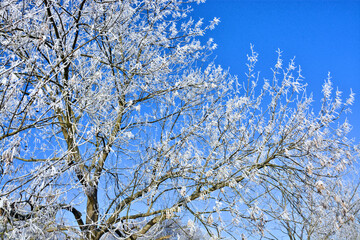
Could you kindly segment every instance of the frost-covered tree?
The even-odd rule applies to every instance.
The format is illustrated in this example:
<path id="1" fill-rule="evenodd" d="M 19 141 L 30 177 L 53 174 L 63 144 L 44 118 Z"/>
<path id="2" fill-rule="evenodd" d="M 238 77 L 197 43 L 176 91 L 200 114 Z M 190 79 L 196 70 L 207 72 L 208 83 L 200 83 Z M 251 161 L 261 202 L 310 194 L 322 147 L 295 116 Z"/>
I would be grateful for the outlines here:
<path id="1" fill-rule="evenodd" d="M 238 239 L 278 234 L 281 223 L 290 233 L 295 225 L 302 221 L 305 229 L 310 229 L 312 222 L 304 220 L 303 216 L 319 217 L 334 213 L 333 209 L 355 204 L 355 198 L 339 196 L 342 177 L 357 157 L 357 149 L 352 141 L 346 137 L 352 126 L 341 116 L 353 102 L 353 93 L 346 101 L 342 101 L 340 91 L 334 91 L 329 77 L 323 85 L 323 98 L 318 111 L 313 105 L 312 95 L 307 93 L 300 68 L 292 61 L 284 68 L 280 52 L 271 77 L 262 79 L 256 72 L 257 53 L 252 49 L 248 57 L 248 72 L 245 79 L 237 79 L 210 61 L 209 56 L 216 46 L 211 39 L 204 41 L 203 34 L 219 23 L 217 18 L 207 24 L 189 17 L 192 2 L 202 1 L 154 0 L 1 0 L 0 5 L 0 138 L 1 160 L 0 193 L 1 237 L 8 239 L 161 239 L 169 221 L 180 222 L 191 235 L 198 229 L 214 239 L 222 237 Z M 341 211 L 341 217 L 328 222 L 327 227 L 339 227 L 355 219 L 351 211 Z M 317 207 L 324 203 L 335 208 Z M 312 232 L 304 231 L 307 236 L 315 236 Z"/>
<path id="2" fill-rule="evenodd" d="M 272 204 L 272 209 L 266 213 L 278 219 L 280 226 L 278 228 L 283 234 L 273 235 L 271 239 L 289 239 L 293 240 L 297 239 L 301 240 L 310 239 L 334 239 L 332 240 L 342 239 L 346 240 L 360 239 L 360 231 L 359 218 L 360 204 L 358 192 L 359 180 L 352 180 L 349 187 L 344 179 L 339 177 L 336 181 L 332 180 L 327 182 L 327 188 L 322 188 L 321 183 L 317 183 L 318 192 L 314 192 L 307 188 L 302 188 L 301 191 L 283 194 L 282 198 L 276 200 L 276 204 Z M 352 184 L 357 182 L 356 187 Z"/>

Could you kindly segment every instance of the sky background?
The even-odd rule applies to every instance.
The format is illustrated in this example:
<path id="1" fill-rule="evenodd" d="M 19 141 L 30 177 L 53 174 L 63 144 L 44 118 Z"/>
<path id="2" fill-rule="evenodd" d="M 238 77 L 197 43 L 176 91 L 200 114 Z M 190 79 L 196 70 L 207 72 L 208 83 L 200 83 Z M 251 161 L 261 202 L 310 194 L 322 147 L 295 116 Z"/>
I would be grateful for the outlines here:
<path id="1" fill-rule="evenodd" d="M 275 65 L 277 57 L 276 49 L 280 49 L 283 53 L 284 64 L 295 56 L 295 62 L 302 67 L 302 74 L 309 86 L 306 91 L 314 93 L 314 99 L 319 103 L 322 96 L 321 87 L 329 71 L 336 90 L 337 86 L 343 93 L 344 98 L 348 96 L 351 87 L 356 94 L 356 101 L 352 108 L 352 113 L 346 116 L 353 127 L 351 137 L 356 137 L 358 143 L 360 138 L 360 0 L 355 1 L 345 0 L 340 1 L 310 0 L 207 0 L 205 4 L 195 5 L 192 17 L 196 20 L 204 17 L 204 22 L 208 22 L 214 17 L 220 18 L 220 24 L 213 30 L 206 33 L 206 38 L 212 37 L 219 47 L 213 52 L 216 57 L 215 62 L 226 69 L 230 67 L 230 73 L 237 76 L 241 79 L 245 79 L 246 65 L 246 56 L 250 51 L 250 43 L 255 46 L 255 51 L 259 53 L 259 61 L 257 65 L 261 80 L 265 77 L 271 79 L 271 68 Z"/>

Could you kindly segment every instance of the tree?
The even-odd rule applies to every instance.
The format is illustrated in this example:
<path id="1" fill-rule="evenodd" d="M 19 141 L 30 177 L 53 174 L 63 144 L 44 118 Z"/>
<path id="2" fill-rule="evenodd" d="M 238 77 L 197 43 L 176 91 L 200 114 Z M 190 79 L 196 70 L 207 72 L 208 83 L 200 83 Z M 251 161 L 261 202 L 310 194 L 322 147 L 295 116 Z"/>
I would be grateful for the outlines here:
<path id="1" fill-rule="evenodd" d="M 207 25 L 187 17 L 191 10 L 191 3 L 175 0 L 108 0 L 3 0 L 0 4 L 0 74 L 1 178 L 0 204 L 2 236 L 9 239 L 79 239 L 98 239 L 108 237 L 123 239 L 154 239 L 161 237 L 167 222 L 183 218 L 189 232 L 199 228 L 214 239 L 222 237 L 270 236 L 274 234 L 271 229 L 278 223 L 297 223 L 299 216 L 285 218 L 286 213 L 301 209 L 306 212 L 313 206 L 311 196 L 326 200 L 327 204 L 336 204 L 336 187 L 357 156 L 358 151 L 354 142 L 346 137 L 352 126 L 341 116 L 353 102 L 353 94 L 343 103 L 340 90 L 333 94 L 330 75 L 323 85 L 323 96 L 320 111 L 312 110 L 312 95 L 307 94 L 300 68 L 292 60 L 287 67 L 283 67 L 280 50 L 271 80 L 261 80 L 255 69 L 258 54 L 252 48 L 248 60 L 247 80 L 238 80 L 209 59 L 211 52 L 216 46 L 211 39 L 204 43 L 201 37 L 220 21 L 216 18 Z M 328 210 L 324 208 L 313 216 L 324 216 Z M 345 212 L 345 218 L 352 220 L 352 216 Z M 333 224 L 344 224 L 335 220 Z"/>
<path id="2" fill-rule="evenodd" d="M 350 184 L 341 178 L 334 181 L 330 181 L 325 185 L 330 186 L 326 189 L 322 189 L 320 194 L 304 188 L 302 192 L 297 192 L 291 196 L 287 194 L 281 199 L 276 200 L 276 204 L 272 204 L 272 209 L 267 212 L 273 216 L 277 216 L 281 227 L 278 229 L 284 233 L 280 236 L 273 236 L 272 239 L 282 239 L 284 235 L 291 239 L 360 239 L 359 230 L 360 230 L 358 218 L 360 209 L 359 203 L 360 203 L 357 189 L 359 185 L 355 186 L 353 184 L 360 181 L 353 179 Z"/>

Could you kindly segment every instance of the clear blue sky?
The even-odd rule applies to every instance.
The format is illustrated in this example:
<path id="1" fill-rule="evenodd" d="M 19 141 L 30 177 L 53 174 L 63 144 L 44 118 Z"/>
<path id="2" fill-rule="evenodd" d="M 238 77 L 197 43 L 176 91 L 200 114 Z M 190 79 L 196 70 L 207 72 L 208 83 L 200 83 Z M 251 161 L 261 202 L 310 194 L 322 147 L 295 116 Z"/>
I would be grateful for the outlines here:
<path id="1" fill-rule="evenodd" d="M 212 37 L 219 46 L 214 53 L 217 57 L 215 62 L 226 68 L 230 68 L 230 73 L 236 75 L 240 78 L 244 76 L 246 59 L 250 43 L 254 44 L 256 52 L 260 53 L 258 67 L 262 77 L 270 77 L 270 67 L 274 66 L 277 55 L 275 51 L 279 48 L 283 51 L 284 63 L 296 55 L 295 62 L 302 66 L 304 79 L 309 84 L 308 92 L 314 92 L 315 101 L 319 102 L 321 97 L 321 87 L 328 72 L 331 72 L 333 83 L 344 93 L 344 97 L 348 95 L 350 87 L 356 94 L 356 101 L 353 107 L 353 113 L 346 116 L 354 127 L 351 137 L 356 137 L 358 143 L 360 138 L 360 0 L 355 1 L 345 0 L 331 1 L 314 0 L 207 0 L 205 4 L 194 5 L 193 19 L 204 18 L 204 23 L 215 17 L 219 17 L 221 22 L 214 30 L 207 33 L 206 37 Z"/>

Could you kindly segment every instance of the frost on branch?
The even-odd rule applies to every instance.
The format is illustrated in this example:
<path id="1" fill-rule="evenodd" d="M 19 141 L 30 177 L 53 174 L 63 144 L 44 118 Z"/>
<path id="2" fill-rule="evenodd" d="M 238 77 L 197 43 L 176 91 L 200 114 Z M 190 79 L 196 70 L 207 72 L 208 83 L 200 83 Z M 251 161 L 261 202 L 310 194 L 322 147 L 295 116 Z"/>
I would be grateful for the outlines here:
<path id="1" fill-rule="evenodd" d="M 294 59 L 287 64 L 282 58 L 280 49 L 274 65 L 272 77 L 261 76 L 256 68 L 258 54 L 251 45 L 246 76 L 234 77 L 211 61 L 209 56 L 216 46 L 212 39 L 201 41 L 205 33 L 219 23 L 217 17 L 207 24 L 201 19 L 190 19 L 191 5 L 176 0 L 104 1 L 72 0 L 59 1 L 39 0 L 2 0 L 0 4 L 0 142 L 1 155 L 0 224 L 2 237 L 10 239 L 32 238 L 41 239 L 152 239 L 166 237 L 218 239 L 232 235 L 252 239 L 268 237 L 279 231 L 292 238 L 303 236 L 315 239 L 340 236 L 344 231 L 356 235 L 359 204 L 355 185 L 345 185 L 344 176 L 351 171 L 358 152 L 354 142 L 347 137 L 352 125 L 343 117 L 354 100 L 353 93 L 343 102 L 341 90 L 334 88 L 329 75 L 323 86 L 323 98 L 318 108 L 310 93 L 306 93 L 306 83 Z"/>

